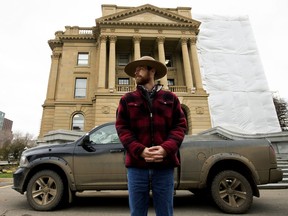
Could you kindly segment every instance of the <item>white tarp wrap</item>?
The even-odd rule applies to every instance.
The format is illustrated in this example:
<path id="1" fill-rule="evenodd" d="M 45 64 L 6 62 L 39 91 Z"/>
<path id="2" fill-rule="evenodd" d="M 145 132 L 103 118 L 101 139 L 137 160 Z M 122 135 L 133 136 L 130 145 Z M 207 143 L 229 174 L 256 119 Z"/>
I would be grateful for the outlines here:
<path id="1" fill-rule="evenodd" d="M 279 132 L 281 130 L 273 103 L 272 96 L 264 72 L 248 17 L 228 17 L 195 15 L 193 18 L 201 22 L 197 43 L 198 53 L 201 73 L 204 87 L 209 95 L 209 105 L 212 123 L 212 127 L 220 126 L 231 130 L 250 134 Z"/>

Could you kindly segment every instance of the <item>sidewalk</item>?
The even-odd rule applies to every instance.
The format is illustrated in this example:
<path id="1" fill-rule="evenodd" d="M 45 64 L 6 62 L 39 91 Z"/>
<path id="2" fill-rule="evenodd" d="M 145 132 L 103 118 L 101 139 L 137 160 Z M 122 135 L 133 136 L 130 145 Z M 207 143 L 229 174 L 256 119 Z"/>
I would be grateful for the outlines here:
<path id="1" fill-rule="evenodd" d="M 13 183 L 13 178 L 0 178 L 0 187 L 10 185 L 14 184 Z"/>

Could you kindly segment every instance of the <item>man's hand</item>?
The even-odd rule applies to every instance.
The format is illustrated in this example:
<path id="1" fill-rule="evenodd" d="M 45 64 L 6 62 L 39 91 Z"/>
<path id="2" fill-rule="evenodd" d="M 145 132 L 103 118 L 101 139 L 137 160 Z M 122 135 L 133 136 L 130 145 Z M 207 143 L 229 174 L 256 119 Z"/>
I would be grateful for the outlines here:
<path id="1" fill-rule="evenodd" d="M 151 146 L 153 147 L 145 148 L 141 154 L 141 158 L 142 157 L 144 158 L 146 162 L 162 162 L 165 157 L 167 156 L 167 152 L 165 150 L 162 146 Z"/>

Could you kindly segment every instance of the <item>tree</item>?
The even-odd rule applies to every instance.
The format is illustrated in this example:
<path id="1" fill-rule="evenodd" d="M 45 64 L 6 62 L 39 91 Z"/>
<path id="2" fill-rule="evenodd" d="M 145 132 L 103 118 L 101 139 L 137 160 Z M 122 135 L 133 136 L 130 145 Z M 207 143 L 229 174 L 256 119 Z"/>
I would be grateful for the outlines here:
<path id="1" fill-rule="evenodd" d="M 0 150 L 0 160 L 8 160 L 9 151 L 9 147 L 7 147 L 11 144 L 11 140 L 7 140 L 3 143 L 2 144 Z"/>
<path id="2" fill-rule="evenodd" d="M 0 131 L 0 149 L 5 143 L 10 142 L 11 142 L 13 138 L 13 135 L 11 131 L 1 130 Z"/>
<path id="3" fill-rule="evenodd" d="M 20 132 L 15 132 L 17 133 L 13 134 L 13 139 L 11 140 L 6 140 L 5 144 L 4 142 L 1 149 L 0 147 L 0 157 L 4 160 L 9 160 L 9 156 L 13 158 L 16 162 L 17 161 L 20 159 L 21 154 L 25 149 L 26 148 L 30 148 L 34 146 L 36 146 L 36 141 L 31 134 L 27 133 L 24 135 Z"/>
<path id="4" fill-rule="evenodd" d="M 23 152 L 26 147 L 28 148 L 32 147 L 36 145 L 36 141 L 34 139 L 33 141 L 33 136 L 31 134 L 27 133 L 24 135 L 21 133 L 17 132 L 13 135 L 13 139 L 10 148 L 10 154 L 12 154 L 15 160 L 19 160 L 22 152 Z"/>
<path id="5" fill-rule="evenodd" d="M 277 97 L 273 97 L 273 100 L 276 111 L 280 125 L 282 131 L 288 131 L 288 107 L 287 103 L 283 98 Z"/>

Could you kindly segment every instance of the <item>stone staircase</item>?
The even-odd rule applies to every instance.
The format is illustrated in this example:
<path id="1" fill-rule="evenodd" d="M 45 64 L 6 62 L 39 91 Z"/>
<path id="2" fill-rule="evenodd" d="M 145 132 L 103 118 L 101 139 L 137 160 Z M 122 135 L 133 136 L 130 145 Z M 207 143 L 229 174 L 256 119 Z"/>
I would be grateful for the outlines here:
<path id="1" fill-rule="evenodd" d="M 260 189 L 287 189 L 288 187 L 288 155 L 279 155 L 281 154 L 277 155 L 277 161 L 278 167 L 282 169 L 283 173 L 283 178 L 281 182 L 268 184 L 264 185 L 261 185 L 257 187 Z"/>

